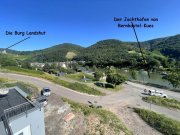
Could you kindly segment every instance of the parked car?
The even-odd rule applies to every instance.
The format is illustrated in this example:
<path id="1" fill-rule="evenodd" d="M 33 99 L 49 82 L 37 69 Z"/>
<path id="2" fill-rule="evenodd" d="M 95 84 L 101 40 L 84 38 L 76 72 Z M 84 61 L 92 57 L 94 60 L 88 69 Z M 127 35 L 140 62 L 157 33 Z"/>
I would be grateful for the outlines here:
<path id="1" fill-rule="evenodd" d="M 48 96 L 50 96 L 51 95 L 51 91 L 48 87 L 44 87 L 41 92 L 41 95 Z"/>
<path id="2" fill-rule="evenodd" d="M 147 95 L 154 96 L 160 96 L 158 97 L 168 98 L 168 97 L 163 91 L 159 90 L 150 90 L 144 89 L 144 91 Z"/>

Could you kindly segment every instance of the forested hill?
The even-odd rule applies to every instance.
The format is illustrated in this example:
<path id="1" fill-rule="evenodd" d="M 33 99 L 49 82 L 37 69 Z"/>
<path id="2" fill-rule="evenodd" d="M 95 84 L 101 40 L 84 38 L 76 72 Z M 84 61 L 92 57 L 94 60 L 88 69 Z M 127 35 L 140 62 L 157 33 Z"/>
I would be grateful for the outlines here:
<path id="1" fill-rule="evenodd" d="M 177 35 L 163 38 L 161 38 L 155 39 L 143 42 L 142 44 L 143 46 L 144 47 L 150 50 L 151 51 L 157 50 L 161 52 L 162 54 L 171 58 L 174 58 L 180 60 L 180 34 Z"/>
<path id="2" fill-rule="evenodd" d="M 63 61 L 66 61 L 66 56 L 68 52 L 72 52 L 76 55 L 79 55 L 80 53 L 84 48 L 78 45 L 68 43 L 64 43 L 64 44 L 57 45 L 46 49 L 34 51 L 33 51 L 29 54 L 32 55 L 32 59 L 31 57 L 30 61 L 45 62 Z"/>
<path id="3" fill-rule="evenodd" d="M 138 48 L 136 43 L 134 42 L 125 42 L 118 40 L 113 39 L 109 39 L 107 40 L 103 40 L 98 42 L 94 44 L 89 47 L 85 48 L 78 45 L 67 43 L 62 44 L 58 45 L 48 48 L 40 50 L 30 51 L 21 51 L 7 50 L 7 52 L 15 54 L 24 55 L 28 55 L 28 60 L 36 62 L 47 62 L 62 61 L 66 61 L 66 56 L 68 52 L 72 52 L 76 54 L 75 60 L 84 60 L 91 63 L 91 64 L 96 63 L 110 64 L 112 63 L 117 64 L 121 63 L 126 64 L 128 64 L 128 61 L 134 61 L 134 59 L 138 60 L 139 54 L 139 48 Z M 142 46 L 147 53 L 153 51 L 160 52 L 161 54 L 169 57 L 170 58 L 174 58 L 178 60 L 180 60 L 180 35 L 177 35 L 169 37 L 155 39 L 146 41 L 141 43 Z"/>
<path id="4" fill-rule="evenodd" d="M 78 55 L 76 59 L 79 60 L 85 60 L 85 61 L 90 63 L 94 65 L 98 64 L 109 65 L 113 64 L 113 65 L 121 63 L 129 60 L 132 59 L 132 54 L 128 53 L 131 51 L 136 51 L 137 49 L 136 47 L 129 44 L 128 43 L 113 39 L 108 39 L 110 40 L 104 40 L 100 41 L 93 45 L 89 47 L 84 49 L 83 52 Z"/>

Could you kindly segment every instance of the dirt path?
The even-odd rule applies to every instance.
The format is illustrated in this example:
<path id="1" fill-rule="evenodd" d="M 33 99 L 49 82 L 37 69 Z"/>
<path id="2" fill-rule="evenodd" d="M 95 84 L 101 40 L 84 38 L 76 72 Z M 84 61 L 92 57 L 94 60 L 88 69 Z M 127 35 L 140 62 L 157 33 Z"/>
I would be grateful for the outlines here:
<path id="1" fill-rule="evenodd" d="M 127 105 L 123 106 L 120 104 L 118 105 L 113 106 L 115 105 L 113 105 L 109 107 L 109 110 L 113 112 L 119 116 L 122 121 L 128 128 L 133 134 L 134 135 L 162 135 L 161 133 L 156 130 L 152 128 L 138 116 L 139 115 L 135 113 L 132 108 L 128 107 Z"/>
<path id="2" fill-rule="evenodd" d="M 70 105 L 67 104 L 62 101 L 60 97 L 54 94 L 53 94 L 49 97 L 48 98 L 48 103 L 45 107 L 45 127 L 46 135 L 73 135 L 77 134 L 78 135 L 82 135 L 85 133 L 86 129 L 86 125 L 83 114 L 77 113 L 76 113 L 72 112 Z M 65 121 L 64 118 L 68 116 L 68 114 L 72 114 L 73 113 L 74 117 L 70 120 L 69 121 Z"/>

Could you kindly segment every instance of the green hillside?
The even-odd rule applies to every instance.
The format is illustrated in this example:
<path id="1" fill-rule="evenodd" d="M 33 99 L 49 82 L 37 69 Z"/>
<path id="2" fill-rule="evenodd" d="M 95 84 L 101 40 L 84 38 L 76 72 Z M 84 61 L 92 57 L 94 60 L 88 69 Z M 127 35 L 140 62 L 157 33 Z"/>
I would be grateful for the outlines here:
<path id="1" fill-rule="evenodd" d="M 68 43 L 64 43 L 64 44 L 57 45 L 46 49 L 34 51 L 33 51 L 29 54 L 32 56 L 30 60 L 29 58 L 30 61 L 45 62 L 49 62 L 62 61 L 66 61 L 67 59 L 66 60 L 66 55 L 68 52 L 72 52 L 76 54 L 77 56 L 83 49 L 83 47 L 73 44 Z"/>
<path id="2" fill-rule="evenodd" d="M 0 67 L 3 66 L 17 66 L 17 63 L 15 57 L 13 57 L 11 56 L 16 54 L 1 54 L 0 52 Z"/>
<path id="3" fill-rule="evenodd" d="M 142 43 L 144 47 L 152 51 L 157 50 L 161 52 L 162 54 L 171 58 L 174 58 L 180 60 L 180 34 L 178 35 L 168 37 L 155 39 L 147 41 Z"/>
<path id="4" fill-rule="evenodd" d="M 141 54 L 139 53 L 139 49 L 136 42 L 125 42 L 118 40 L 112 39 L 108 39 L 110 40 L 103 40 L 96 43 L 89 47 L 85 48 L 82 47 L 78 45 L 67 43 L 62 44 L 58 45 L 48 48 L 40 50 L 30 51 L 21 51 L 7 50 L 8 53 L 14 54 L 18 54 L 17 60 L 18 59 L 25 60 L 25 59 L 32 62 L 49 62 L 62 61 L 66 61 L 66 56 L 68 52 L 72 52 L 76 55 L 75 60 L 81 60 L 85 61 L 90 65 L 99 65 L 97 66 L 105 65 L 103 66 L 109 65 L 128 66 L 135 65 L 139 62 L 142 61 Z M 173 58 L 179 60 L 180 58 L 180 35 L 176 35 L 174 36 L 168 37 L 155 39 L 146 41 L 145 42 L 141 42 L 142 47 L 146 57 L 147 57 L 148 61 L 152 61 L 154 58 L 160 61 L 165 63 L 165 58 L 164 56 L 171 58 Z M 155 55 L 154 52 L 158 52 Z"/>
<path id="5" fill-rule="evenodd" d="M 85 48 L 81 54 L 77 56 L 76 60 L 83 60 L 87 62 L 89 62 L 90 65 L 97 65 L 101 66 L 101 64 L 104 65 L 116 65 L 128 63 L 127 64 L 129 63 L 127 62 L 133 60 L 132 56 L 135 54 L 131 54 L 127 52 L 135 50 L 136 52 L 137 48 L 130 45 L 128 43 L 113 39 L 109 39 L 111 40 L 106 40 L 100 41 L 93 45 L 87 48 Z"/>

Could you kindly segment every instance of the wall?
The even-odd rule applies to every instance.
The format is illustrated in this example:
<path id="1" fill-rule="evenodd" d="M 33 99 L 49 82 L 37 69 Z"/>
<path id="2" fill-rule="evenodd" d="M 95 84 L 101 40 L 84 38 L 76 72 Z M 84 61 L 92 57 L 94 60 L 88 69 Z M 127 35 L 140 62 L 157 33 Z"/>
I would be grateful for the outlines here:
<path id="1" fill-rule="evenodd" d="M 0 135 L 6 135 L 6 133 L 3 121 L 0 121 Z"/>
<path id="2" fill-rule="evenodd" d="M 31 129 L 31 131 L 32 135 L 45 135 L 45 131 L 44 116 L 44 111 L 42 107 L 41 112 L 39 108 L 36 109 L 36 110 L 29 112 L 28 113 L 27 118 L 24 112 L 23 115 L 19 115 L 19 116 L 11 120 L 10 121 L 10 125 L 13 132 L 14 133 L 15 133 L 27 126 L 30 125 Z"/>

